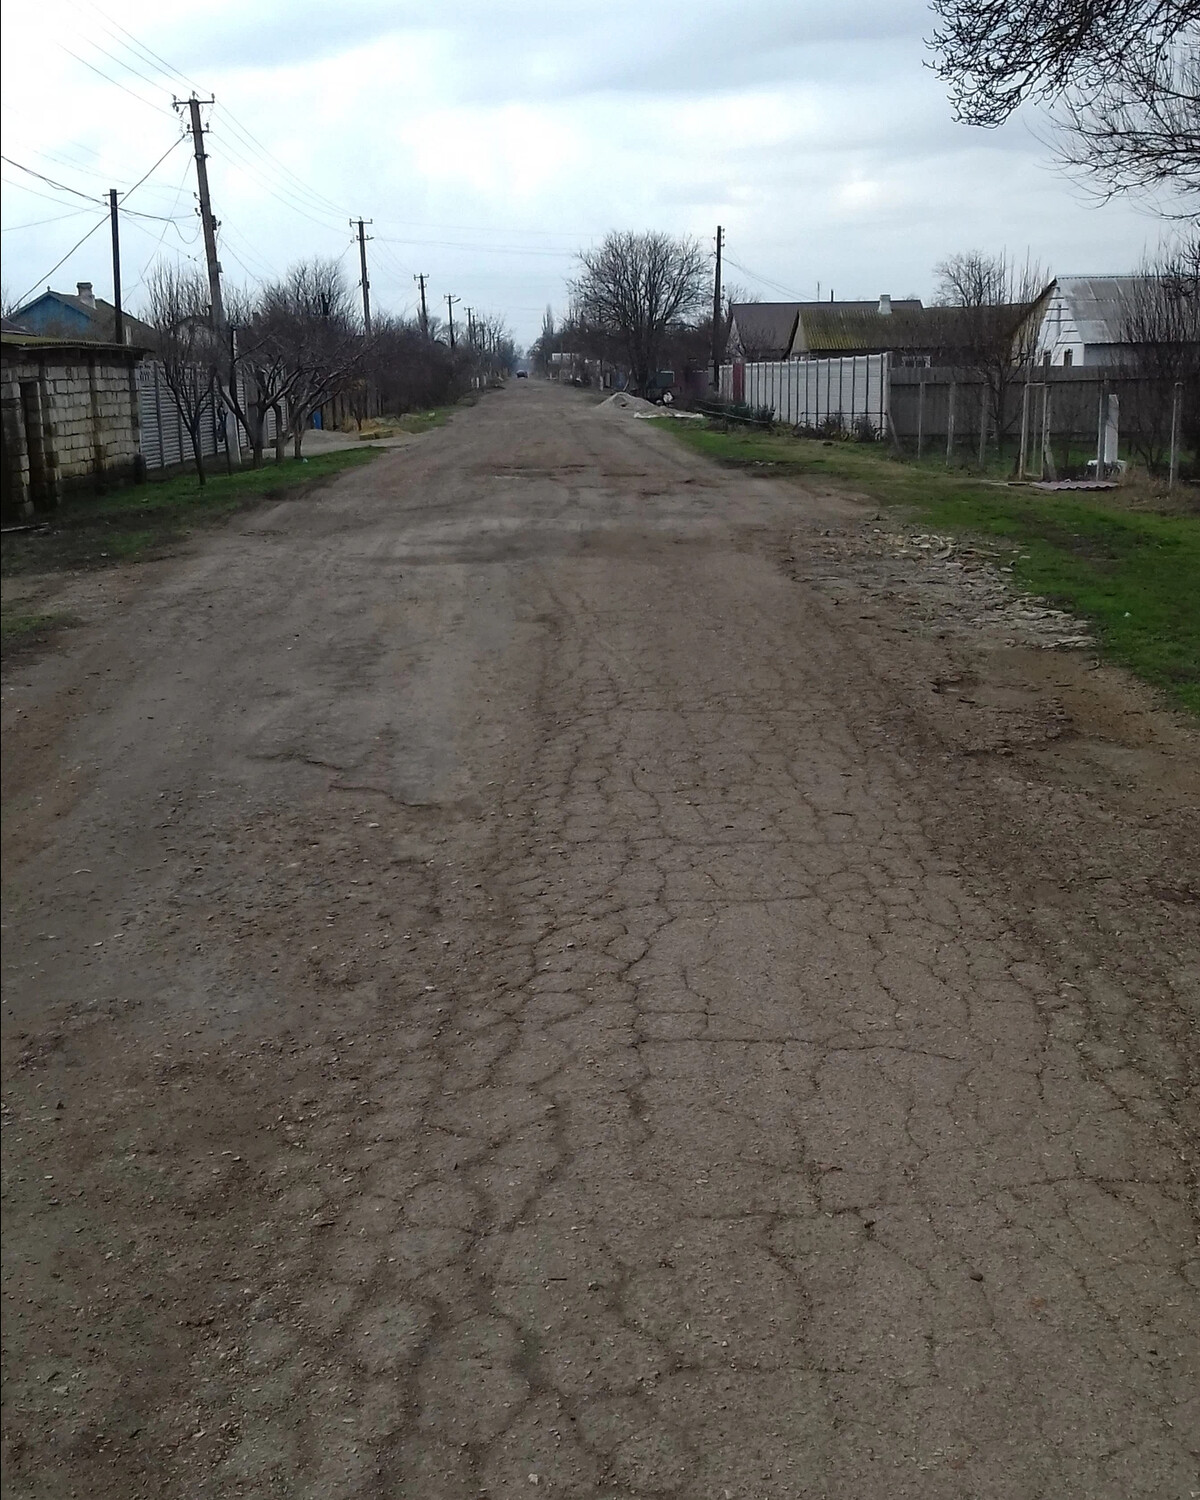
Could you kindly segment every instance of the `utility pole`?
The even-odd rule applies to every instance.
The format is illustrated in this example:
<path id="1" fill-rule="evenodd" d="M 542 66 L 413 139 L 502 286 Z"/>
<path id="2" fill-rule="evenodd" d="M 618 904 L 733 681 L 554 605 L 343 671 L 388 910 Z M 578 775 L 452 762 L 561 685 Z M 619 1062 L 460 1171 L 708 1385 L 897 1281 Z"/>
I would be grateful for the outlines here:
<path id="1" fill-rule="evenodd" d="M 722 267 L 723 227 L 717 226 L 713 309 L 712 342 L 713 388 L 719 390 L 720 383 L 722 297 Z"/>
<path id="2" fill-rule="evenodd" d="M 109 189 L 109 198 L 112 250 L 114 322 L 114 343 L 124 345 L 124 320 L 122 296 L 118 206 L 118 194 L 116 189 Z"/>
<path id="3" fill-rule="evenodd" d="M 357 222 L 358 238 L 360 254 L 362 298 L 365 336 L 369 341 L 372 331 L 366 249 L 366 242 L 369 237 L 365 237 L 364 223 L 373 223 L 373 219 L 365 221 L 360 217 L 357 221 L 350 220 L 351 228 Z"/>
<path id="4" fill-rule="evenodd" d="M 466 306 L 468 337 L 468 343 L 474 346 L 473 308 Z"/>
<path id="5" fill-rule="evenodd" d="M 420 290 L 420 320 L 422 332 L 427 339 L 429 335 L 429 330 L 426 303 L 426 282 L 428 278 L 426 274 L 414 275 L 414 280 L 418 282 Z"/>
<path id="6" fill-rule="evenodd" d="M 193 94 L 187 101 L 173 100 L 174 107 L 179 110 L 186 103 L 190 113 L 190 131 L 193 137 L 199 201 L 210 291 L 211 319 L 214 329 L 220 331 L 225 325 L 221 284 L 221 266 L 217 257 L 216 231 L 219 226 L 212 213 L 206 163 L 207 157 L 203 145 L 204 128 L 201 121 L 200 110 L 202 104 L 214 104 L 215 99 L 201 100 Z"/>
<path id="7" fill-rule="evenodd" d="M 448 307 L 449 323 L 449 343 L 452 351 L 455 347 L 455 338 L 453 314 L 453 308 L 454 304 L 461 301 L 461 297 L 455 297 L 447 294 L 445 299 Z"/>

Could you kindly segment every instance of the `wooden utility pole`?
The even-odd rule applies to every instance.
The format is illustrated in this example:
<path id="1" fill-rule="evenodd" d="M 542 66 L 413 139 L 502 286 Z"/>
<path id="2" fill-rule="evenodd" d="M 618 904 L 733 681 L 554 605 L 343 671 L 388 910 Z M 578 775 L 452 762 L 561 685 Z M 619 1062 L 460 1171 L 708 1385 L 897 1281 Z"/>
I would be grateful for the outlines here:
<path id="1" fill-rule="evenodd" d="M 217 257 L 216 231 L 219 226 L 212 213 L 206 163 L 207 157 L 203 145 L 204 128 L 201 121 L 200 110 L 202 105 L 215 103 L 214 99 L 200 100 L 193 94 L 187 101 L 173 100 L 174 108 L 181 109 L 186 103 L 190 116 L 190 131 L 193 138 L 197 177 L 198 193 L 210 291 L 211 321 L 215 330 L 222 330 L 225 323 L 221 285 L 221 266 Z"/>
<path id="2" fill-rule="evenodd" d="M 717 226 L 713 307 L 712 340 L 713 389 L 719 389 L 720 383 L 722 296 L 722 267 L 723 227 Z"/>
<path id="3" fill-rule="evenodd" d="M 366 242 L 369 237 L 365 236 L 364 223 L 373 223 L 373 219 L 365 221 L 361 218 L 349 221 L 352 227 L 357 223 L 357 228 L 360 256 L 362 297 L 365 337 L 371 339 L 372 330 L 366 248 Z"/>
<path id="4" fill-rule="evenodd" d="M 109 189 L 109 197 L 112 249 L 114 324 L 113 338 L 115 343 L 124 345 L 124 320 L 122 296 L 118 206 L 118 194 L 116 189 Z"/>
<path id="5" fill-rule="evenodd" d="M 449 344 L 451 351 L 456 347 L 455 340 L 453 313 L 453 305 L 461 300 L 461 298 L 452 296 L 448 293 L 445 298 L 448 309 L 449 333 Z"/>
<path id="6" fill-rule="evenodd" d="M 429 332 L 426 299 L 426 282 L 428 278 L 426 274 L 422 273 L 414 276 L 414 280 L 418 282 L 420 291 L 420 323 L 423 334 L 427 339 Z"/>

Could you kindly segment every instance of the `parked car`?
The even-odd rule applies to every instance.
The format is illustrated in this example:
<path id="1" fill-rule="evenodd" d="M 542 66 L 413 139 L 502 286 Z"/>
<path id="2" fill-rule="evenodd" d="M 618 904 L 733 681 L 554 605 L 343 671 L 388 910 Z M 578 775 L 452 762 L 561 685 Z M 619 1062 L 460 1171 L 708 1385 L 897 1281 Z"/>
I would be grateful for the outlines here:
<path id="1" fill-rule="evenodd" d="M 516 372 L 516 379 L 528 379 L 528 372 L 522 370 Z"/>

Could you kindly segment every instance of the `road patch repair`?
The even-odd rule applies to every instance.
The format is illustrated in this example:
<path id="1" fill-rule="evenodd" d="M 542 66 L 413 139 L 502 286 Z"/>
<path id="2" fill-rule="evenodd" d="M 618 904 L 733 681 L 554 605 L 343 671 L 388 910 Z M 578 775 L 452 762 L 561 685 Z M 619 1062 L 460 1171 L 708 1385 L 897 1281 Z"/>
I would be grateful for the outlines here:
<path id="1" fill-rule="evenodd" d="M 598 420 L 592 395 L 529 381 L 306 496 L 237 510 L 169 555 L 94 571 L 75 595 L 83 623 L 4 667 L 5 1481 L 12 1496 L 353 1496 L 893 1500 L 1160 1500 L 1196 1490 L 1195 1093 L 1200 773 L 1196 723 L 1019 586 L 1035 561 L 808 476 L 724 466 L 651 422 Z"/>

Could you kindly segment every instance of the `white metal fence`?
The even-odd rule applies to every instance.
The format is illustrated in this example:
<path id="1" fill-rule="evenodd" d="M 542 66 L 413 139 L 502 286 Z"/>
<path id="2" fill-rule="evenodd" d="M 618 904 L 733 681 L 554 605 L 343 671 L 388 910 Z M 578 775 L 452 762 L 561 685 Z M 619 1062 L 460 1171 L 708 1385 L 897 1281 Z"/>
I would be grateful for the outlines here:
<path id="1" fill-rule="evenodd" d="M 159 363 L 147 360 L 138 365 L 138 406 L 141 454 L 147 469 L 167 468 L 192 461 L 193 455 L 187 431 Z M 200 446 L 204 458 L 225 453 L 225 407 L 213 394 L 205 403 L 200 432 Z M 276 415 L 270 409 L 265 423 L 265 442 L 273 443 L 276 435 Z M 237 427 L 241 448 L 249 448 L 249 436 L 239 421 Z M 245 388 L 239 375 L 239 400 L 244 407 Z"/>
<path id="2" fill-rule="evenodd" d="M 889 383 L 889 356 L 884 353 L 843 358 L 736 364 L 722 366 L 720 391 L 722 398 L 758 408 L 770 407 L 776 421 L 815 428 L 831 417 L 847 430 L 865 419 L 878 433 L 886 430 Z"/>

